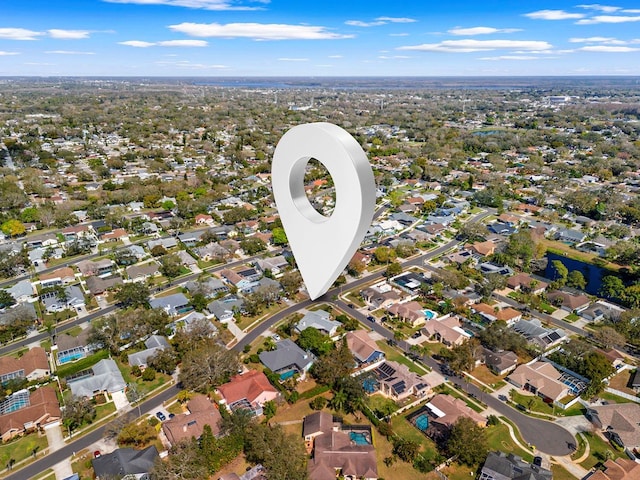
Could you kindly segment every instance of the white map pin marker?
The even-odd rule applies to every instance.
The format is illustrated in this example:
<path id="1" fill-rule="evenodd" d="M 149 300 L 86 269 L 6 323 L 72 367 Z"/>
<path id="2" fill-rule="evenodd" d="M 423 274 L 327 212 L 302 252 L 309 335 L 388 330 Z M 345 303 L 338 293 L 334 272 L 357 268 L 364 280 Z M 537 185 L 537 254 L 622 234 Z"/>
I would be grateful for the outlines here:
<path id="1" fill-rule="evenodd" d="M 294 127 L 284 134 L 276 147 L 272 167 L 272 188 L 278 211 L 290 245 L 308 292 L 312 300 L 324 294 L 343 270 L 358 248 L 372 221 L 375 205 L 375 184 L 372 170 L 365 153 L 355 139 L 343 129 L 330 123 L 310 123 Z M 304 188 L 305 167 L 311 158 L 320 162 L 326 167 L 334 182 L 336 199 L 335 209 L 330 217 L 326 217 L 317 212 L 308 200 Z"/>

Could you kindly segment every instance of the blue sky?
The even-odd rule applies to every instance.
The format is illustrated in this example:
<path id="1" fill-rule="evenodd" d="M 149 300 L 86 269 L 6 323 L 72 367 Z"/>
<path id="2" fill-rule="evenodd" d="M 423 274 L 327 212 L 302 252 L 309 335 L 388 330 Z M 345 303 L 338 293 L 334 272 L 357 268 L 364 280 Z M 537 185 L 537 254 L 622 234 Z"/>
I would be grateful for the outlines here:
<path id="1" fill-rule="evenodd" d="M 640 3 L 621 2 L 597 4 L 560 1 L 527 2 L 507 0 L 455 1 L 402 0 L 395 2 L 369 0 L 168 0 L 4 0 L 0 16 L 0 75 L 139 76 L 338 76 L 549 75 L 640 75 Z"/>

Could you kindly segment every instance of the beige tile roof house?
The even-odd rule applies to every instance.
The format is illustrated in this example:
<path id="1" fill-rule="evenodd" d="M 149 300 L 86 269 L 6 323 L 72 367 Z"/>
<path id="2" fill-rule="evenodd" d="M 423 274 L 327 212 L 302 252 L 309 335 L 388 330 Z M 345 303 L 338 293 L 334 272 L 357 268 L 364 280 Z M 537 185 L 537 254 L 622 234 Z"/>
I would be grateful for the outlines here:
<path id="1" fill-rule="evenodd" d="M 429 338 L 432 338 L 439 341 L 445 345 L 450 346 L 462 344 L 466 339 L 470 338 L 470 335 L 461 328 L 461 324 L 458 317 L 449 315 L 436 319 L 428 320 L 422 328 L 422 333 Z"/>
<path id="2" fill-rule="evenodd" d="M 524 364 L 517 367 L 514 372 L 507 377 L 507 380 L 518 387 L 536 394 L 552 401 L 557 401 L 569 394 L 568 386 L 562 383 L 559 379 L 562 375 L 550 363 L 539 361 L 530 365 Z"/>
<path id="3" fill-rule="evenodd" d="M 630 450 L 640 447 L 640 405 L 633 403 L 623 403 L 589 407 L 587 409 L 586 415 L 596 427 L 608 432 L 614 442 Z"/>
<path id="4" fill-rule="evenodd" d="M 387 312 L 398 317 L 402 320 L 414 326 L 417 326 L 425 323 L 426 319 L 424 312 L 424 307 L 419 303 L 415 301 L 404 303 L 397 303 L 387 308 Z"/>
<path id="5" fill-rule="evenodd" d="M 381 350 L 365 330 L 354 330 L 346 333 L 345 338 L 349 349 L 359 364 L 363 364 L 372 363 L 385 357 L 384 354 Z"/>
<path id="6" fill-rule="evenodd" d="M 589 480 L 636 480 L 640 479 L 640 464 L 626 458 L 619 458 L 617 459 L 609 459 L 604 464 L 604 470 L 597 470 L 589 477 Z"/>
<path id="7" fill-rule="evenodd" d="M 169 442 L 173 445 L 183 440 L 188 440 L 192 437 L 198 439 L 202 434 L 205 425 L 209 425 L 215 437 L 221 432 L 218 424 L 222 417 L 218 409 L 205 395 L 197 394 L 187 403 L 188 414 L 181 414 L 169 419 L 162 424 L 162 430 Z"/>
<path id="8" fill-rule="evenodd" d="M 430 400 L 427 406 L 434 415 L 438 417 L 438 422 L 450 428 L 462 417 L 466 417 L 471 419 L 479 425 L 485 427 L 487 419 L 472 409 L 462 400 L 446 394 L 438 394 Z"/>

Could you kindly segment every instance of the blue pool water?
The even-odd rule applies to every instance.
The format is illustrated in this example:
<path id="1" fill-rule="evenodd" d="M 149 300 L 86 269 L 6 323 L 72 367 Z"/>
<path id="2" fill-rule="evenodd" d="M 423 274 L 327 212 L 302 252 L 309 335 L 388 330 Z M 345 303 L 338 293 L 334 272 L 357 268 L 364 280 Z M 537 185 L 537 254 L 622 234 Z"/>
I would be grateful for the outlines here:
<path id="1" fill-rule="evenodd" d="M 425 309 L 423 312 L 427 320 L 430 320 L 436 317 L 437 315 L 436 313 L 430 310 Z"/>
<path id="2" fill-rule="evenodd" d="M 373 393 L 378 390 L 377 389 L 377 381 L 373 378 L 365 378 L 363 381 L 363 387 L 366 393 Z"/>
<path id="3" fill-rule="evenodd" d="M 367 438 L 367 437 L 364 433 L 354 432 L 349 432 L 350 439 L 357 445 L 370 445 L 370 443 Z"/>
<path id="4" fill-rule="evenodd" d="M 428 414 L 422 414 L 416 418 L 415 423 L 416 426 L 419 430 L 424 431 L 428 428 L 429 424 Z"/>
<path id="5" fill-rule="evenodd" d="M 279 379 L 283 381 L 294 376 L 295 374 L 295 370 L 291 370 L 281 374 Z"/>
<path id="6" fill-rule="evenodd" d="M 80 352 L 64 355 L 58 357 L 58 364 L 62 364 L 79 359 L 84 357 L 84 353 Z"/>

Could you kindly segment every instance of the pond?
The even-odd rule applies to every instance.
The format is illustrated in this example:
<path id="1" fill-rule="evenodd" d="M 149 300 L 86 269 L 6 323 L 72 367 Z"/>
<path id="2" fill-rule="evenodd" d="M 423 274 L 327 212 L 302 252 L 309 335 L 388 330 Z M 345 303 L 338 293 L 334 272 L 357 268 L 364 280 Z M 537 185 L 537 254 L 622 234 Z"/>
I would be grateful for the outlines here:
<path id="1" fill-rule="evenodd" d="M 609 275 L 615 275 L 615 273 L 607 269 L 578 260 L 573 259 L 560 255 L 548 251 L 546 255 L 548 262 L 546 268 L 542 274 L 545 278 L 552 279 L 555 277 L 555 271 L 551 262 L 557 260 L 561 261 L 569 271 L 578 270 L 583 274 L 587 283 L 585 291 L 592 295 L 599 295 L 600 285 L 601 287 L 602 277 Z"/>

